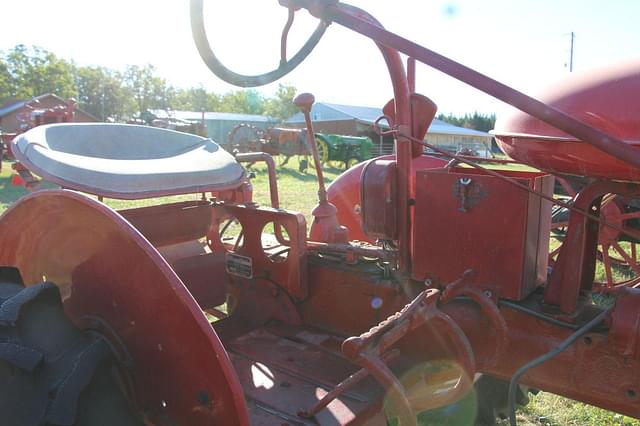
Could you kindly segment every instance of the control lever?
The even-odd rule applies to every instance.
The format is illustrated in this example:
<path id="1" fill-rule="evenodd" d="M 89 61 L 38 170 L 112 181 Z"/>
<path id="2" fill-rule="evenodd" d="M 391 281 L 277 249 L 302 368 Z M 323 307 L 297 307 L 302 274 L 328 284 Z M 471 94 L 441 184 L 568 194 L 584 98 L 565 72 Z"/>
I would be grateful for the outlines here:
<path id="1" fill-rule="evenodd" d="M 327 196 L 322 168 L 310 114 L 312 106 L 315 101 L 315 97 L 309 93 L 303 93 L 295 97 L 293 102 L 300 109 L 304 116 L 307 130 L 307 139 L 311 149 L 319 185 L 318 194 L 318 205 L 315 206 L 312 212 L 314 219 L 314 225 L 319 232 L 321 242 L 334 243 L 348 243 L 348 231 L 346 227 L 340 225 L 337 219 L 337 209 L 333 204 L 328 201 Z"/>

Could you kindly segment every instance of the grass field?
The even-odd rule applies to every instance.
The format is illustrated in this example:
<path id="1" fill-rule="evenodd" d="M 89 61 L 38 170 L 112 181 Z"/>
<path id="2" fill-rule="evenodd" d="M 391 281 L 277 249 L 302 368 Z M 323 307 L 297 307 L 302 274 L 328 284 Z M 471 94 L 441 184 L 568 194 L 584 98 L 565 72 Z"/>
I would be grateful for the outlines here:
<path id="1" fill-rule="evenodd" d="M 543 425 L 608 426 L 621 425 L 640 426 L 640 421 L 630 419 L 620 415 L 572 401 L 552 394 L 542 392 L 535 396 L 531 397 L 531 403 L 519 411 L 519 424 L 523 426 Z M 307 222 L 310 223 L 310 210 L 316 203 L 317 185 L 315 177 L 310 170 L 305 174 L 297 172 L 297 162 L 293 158 L 287 166 L 278 169 L 279 178 L 278 183 L 281 207 L 303 213 L 307 218 Z M 4 211 L 7 207 L 26 192 L 23 188 L 12 186 L 10 180 L 11 171 L 10 164 L 5 162 L 0 173 L 0 212 Z M 254 199 L 261 204 L 269 204 L 268 181 L 265 166 L 255 165 L 251 169 L 256 175 L 252 182 L 254 186 Z M 179 199 L 194 199 L 193 195 L 159 199 L 128 202 L 113 200 L 105 200 L 106 204 L 116 209 L 121 208 L 157 204 Z M 327 182 L 334 180 L 341 170 L 335 169 L 324 169 Z M 507 425 L 509 422 L 503 421 L 500 425 Z"/>

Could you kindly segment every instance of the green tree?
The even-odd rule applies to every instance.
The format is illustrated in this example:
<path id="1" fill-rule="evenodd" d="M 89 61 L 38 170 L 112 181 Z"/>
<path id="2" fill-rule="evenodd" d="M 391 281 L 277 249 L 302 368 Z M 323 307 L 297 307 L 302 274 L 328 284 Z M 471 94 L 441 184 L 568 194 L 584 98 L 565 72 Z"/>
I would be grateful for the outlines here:
<path id="1" fill-rule="evenodd" d="M 201 86 L 184 89 L 176 89 L 171 102 L 172 109 L 179 110 L 202 111 L 216 111 L 220 109 L 221 97 L 214 93 L 207 91 Z"/>
<path id="2" fill-rule="evenodd" d="M 137 110 L 140 114 L 149 109 L 168 109 L 171 107 L 170 102 L 173 96 L 174 90 L 164 79 L 155 75 L 156 70 L 153 65 L 148 64 L 142 67 L 135 65 L 130 65 L 126 67 L 123 77 L 125 86 L 129 92 L 129 96 L 134 100 Z"/>
<path id="3" fill-rule="evenodd" d="M 297 90 L 293 85 L 279 84 L 279 85 L 274 97 L 267 99 L 265 103 L 264 113 L 269 116 L 278 119 L 279 121 L 283 121 L 290 117 L 299 111 L 298 107 L 293 102 L 297 92 Z"/>
<path id="4" fill-rule="evenodd" d="M 456 126 L 468 128 L 486 132 L 493 129 L 495 125 L 496 118 L 495 114 L 485 115 L 486 114 L 481 114 L 476 111 L 472 114 L 467 113 L 463 116 L 456 116 L 452 114 L 444 115 L 445 114 L 440 114 L 436 117 L 441 120 Z"/>
<path id="5" fill-rule="evenodd" d="M 7 100 L 13 96 L 13 86 L 14 88 L 13 80 L 8 68 L 7 64 L 2 57 L 2 53 L 0 51 L 0 104 Z"/>
<path id="6" fill-rule="evenodd" d="M 256 90 L 251 89 L 247 90 L 242 90 L 230 91 L 222 96 L 220 104 L 220 111 L 227 112 L 250 114 L 263 114 L 265 109 L 265 100 Z"/>
<path id="7" fill-rule="evenodd" d="M 78 90 L 78 106 L 84 110 L 104 121 L 110 118 L 116 121 L 120 121 L 134 113 L 136 109 L 136 105 L 130 97 L 127 89 L 123 83 L 123 78 L 120 73 L 105 67 L 79 67 L 76 71 L 76 82 Z"/>
<path id="8" fill-rule="evenodd" d="M 24 99 L 38 96 L 47 93 L 54 93 L 64 98 L 75 97 L 77 92 L 74 80 L 74 67 L 72 63 L 58 57 L 54 54 L 38 47 L 27 48 L 23 45 L 17 45 L 4 56 L 3 60 L 13 85 L 9 96 Z"/>

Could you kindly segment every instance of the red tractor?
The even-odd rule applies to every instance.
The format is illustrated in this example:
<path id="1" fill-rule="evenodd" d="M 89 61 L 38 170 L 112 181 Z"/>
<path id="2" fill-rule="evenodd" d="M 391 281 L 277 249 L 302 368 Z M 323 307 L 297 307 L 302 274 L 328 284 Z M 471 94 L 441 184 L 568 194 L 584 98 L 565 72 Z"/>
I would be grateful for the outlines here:
<path id="1" fill-rule="evenodd" d="M 306 140 L 306 132 L 301 129 L 291 129 L 274 127 L 265 129 L 261 128 L 245 123 L 241 123 L 233 127 L 228 136 L 226 143 L 223 147 L 228 151 L 234 153 L 238 152 L 240 153 L 263 152 L 272 156 L 284 155 L 284 159 L 280 165 L 282 166 L 286 165 L 291 157 L 295 155 L 305 157 L 300 159 L 299 172 L 304 172 L 308 165 L 308 155 L 311 154 L 309 145 Z"/>
<path id="2" fill-rule="evenodd" d="M 493 424 L 497 416 L 508 416 L 514 425 L 516 404 L 526 402 L 527 389 L 541 389 L 640 418 L 640 290 L 621 286 L 608 306 L 594 304 L 592 297 L 599 231 L 635 232 L 599 215 L 606 194 L 637 198 L 640 192 L 640 154 L 631 143 L 639 139 L 638 103 L 617 107 L 619 92 L 631 99 L 640 99 L 638 67 L 596 76 L 589 84 L 567 95 L 600 107 L 597 123 L 580 114 L 581 102 L 567 106 L 558 99 L 540 102 L 388 31 L 366 12 L 334 0 L 279 0 L 289 10 L 280 68 L 262 76 L 242 76 L 225 69 L 211 50 L 205 34 L 201 0 L 190 1 L 194 39 L 204 61 L 223 80 L 244 87 L 273 82 L 297 66 L 318 42 L 329 23 L 345 26 L 377 42 L 389 71 L 395 97 L 384 108 L 385 133 L 395 136 L 396 155 L 371 160 L 348 171 L 325 190 L 314 137 L 309 137 L 321 188 L 309 236 L 303 214 L 279 209 L 274 163 L 267 154 L 244 154 L 234 158 L 209 139 L 150 127 L 107 124 L 57 124 L 35 128 L 16 138 L 13 153 L 32 173 L 68 189 L 38 190 L 15 203 L 0 219 L 0 405 L 4 424 L 296 425 L 335 424 Z M 437 106 L 414 90 L 415 61 L 423 62 L 522 110 L 496 130 L 500 141 L 512 156 L 545 172 L 489 170 L 462 156 L 448 153 L 422 142 Z M 287 31 L 298 9 L 308 9 L 321 23 L 300 52 L 286 59 Z M 255 205 L 241 162 L 268 161 L 272 206 Z M 179 194 L 203 194 L 195 200 L 115 211 L 84 193 L 125 200 Z M 548 240 L 553 202 L 570 210 L 565 241 L 552 268 L 548 267 Z M 554 199 L 552 173 L 588 175 L 590 181 L 571 205 Z M 311 94 L 296 97 L 311 136 Z M 423 154 L 425 145 L 451 161 Z M 407 73 L 400 54 L 410 56 Z"/>

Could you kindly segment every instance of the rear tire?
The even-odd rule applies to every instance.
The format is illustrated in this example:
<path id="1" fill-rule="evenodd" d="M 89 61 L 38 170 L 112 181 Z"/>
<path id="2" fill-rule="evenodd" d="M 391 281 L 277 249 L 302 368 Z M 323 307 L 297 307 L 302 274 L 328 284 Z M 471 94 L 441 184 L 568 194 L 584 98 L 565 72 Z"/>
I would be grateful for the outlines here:
<path id="1" fill-rule="evenodd" d="M 14 268 L 0 268 L 0 364 L 0 410 L 3 426 L 65 425 L 99 426 L 106 425 L 142 425 L 141 421 L 133 412 L 122 392 L 115 377 L 115 362 L 109 346 L 103 338 L 93 332 L 80 330 L 65 316 L 58 288 L 52 283 L 43 282 L 29 287 L 22 286 Z"/>

